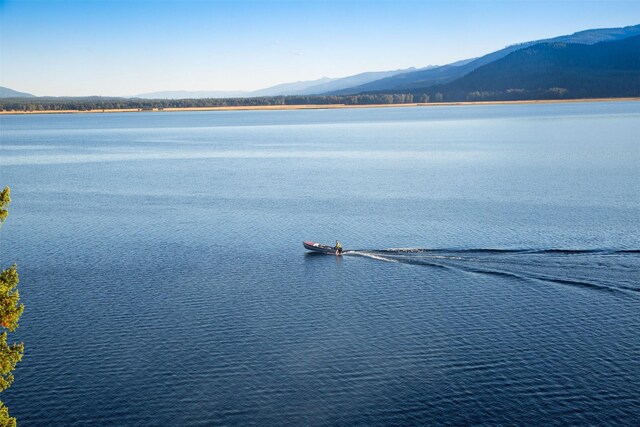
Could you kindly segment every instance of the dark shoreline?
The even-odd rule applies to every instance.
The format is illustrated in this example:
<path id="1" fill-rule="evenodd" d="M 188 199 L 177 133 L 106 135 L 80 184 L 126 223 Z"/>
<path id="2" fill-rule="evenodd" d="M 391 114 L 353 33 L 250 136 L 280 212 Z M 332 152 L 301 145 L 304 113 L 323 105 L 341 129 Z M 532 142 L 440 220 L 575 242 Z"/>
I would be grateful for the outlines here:
<path id="1" fill-rule="evenodd" d="M 146 109 L 142 108 L 103 109 L 81 110 L 38 110 L 30 111 L 0 110 L 0 115 L 60 114 L 105 113 L 140 112 L 169 112 L 192 111 L 222 111 L 273 110 L 298 110 L 321 109 L 361 108 L 434 107 L 442 106 L 505 105 L 536 104 L 604 102 L 640 101 L 638 97 L 630 98 L 608 98 L 574 99 L 499 101 L 471 101 L 428 103 L 369 104 L 311 104 L 289 105 L 266 105 L 232 106 L 198 107 L 154 108 Z"/>

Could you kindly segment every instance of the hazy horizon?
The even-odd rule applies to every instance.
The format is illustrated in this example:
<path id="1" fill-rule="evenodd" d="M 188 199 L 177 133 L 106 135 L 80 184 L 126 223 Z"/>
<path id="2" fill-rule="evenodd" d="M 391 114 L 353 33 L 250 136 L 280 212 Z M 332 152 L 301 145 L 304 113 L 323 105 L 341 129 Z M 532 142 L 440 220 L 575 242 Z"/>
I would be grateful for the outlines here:
<path id="1" fill-rule="evenodd" d="M 250 91 L 290 82 L 314 80 L 324 77 L 339 78 L 364 72 L 441 65 L 485 54 L 515 43 L 552 37 L 595 28 L 623 27 L 637 24 L 640 3 L 632 1 L 486 1 L 233 1 L 51 1 L 10 0 L 0 2 L 1 37 L 0 86 L 40 96 L 127 96 L 160 91 Z"/>

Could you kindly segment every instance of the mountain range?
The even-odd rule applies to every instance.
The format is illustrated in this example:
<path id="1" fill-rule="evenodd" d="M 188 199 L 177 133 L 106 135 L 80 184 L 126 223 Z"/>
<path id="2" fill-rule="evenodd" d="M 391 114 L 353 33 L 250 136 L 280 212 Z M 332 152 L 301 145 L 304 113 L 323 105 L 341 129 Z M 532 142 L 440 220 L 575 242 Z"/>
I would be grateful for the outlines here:
<path id="1" fill-rule="evenodd" d="M 478 68 L 460 78 L 448 83 L 417 89 L 415 93 L 446 101 L 474 101 L 542 99 L 626 97 L 640 97 L 640 35 L 619 40 L 602 42 L 591 45 L 575 43 L 554 42 L 540 43 L 515 51 L 500 59 Z"/>
<path id="2" fill-rule="evenodd" d="M 0 86 L 0 98 L 34 98 L 35 96 L 31 94 L 23 92 L 20 92 L 9 88 L 3 87 Z"/>
<path id="3" fill-rule="evenodd" d="M 390 91 L 395 92 L 408 89 L 427 88 L 439 84 L 443 84 L 464 76 L 482 66 L 503 58 L 513 52 L 527 48 L 536 44 L 558 42 L 588 44 L 594 44 L 599 42 L 619 40 L 640 34 L 640 25 L 621 28 L 595 29 L 578 32 L 570 35 L 565 35 L 549 39 L 531 41 L 513 45 L 472 60 L 466 60 L 426 70 L 404 73 L 375 81 L 364 85 L 356 86 L 327 94 L 343 95 L 370 92 Z"/>
<path id="4" fill-rule="evenodd" d="M 637 44 L 640 39 L 640 24 L 621 28 L 591 29 L 548 39 L 530 41 L 509 46 L 478 58 L 465 59 L 447 65 L 361 73 L 341 78 L 323 78 L 315 80 L 286 83 L 254 91 L 168 91 L 140 94 L 130 98 L 142 99 L 246 98 L 288 96 L 347 96 L 367 94 L 413 94 L 432 101 L 449 100 L 531 99 L 567 97 L 611 97 L 640 96 L 640 49 Z M 32 98 L 31 94 L 0 87 L 0 98 Z"/>
<path id="5" fill-rule="evenodd" d="M 603 42 L 621 40 L 635 36 L 640 35 L 640 25 L 619 28 L 592 29 L 552 38 L 525 42 L 509 46 L 478 58 L 466 59 L 441 66 L 429 66 L 424 68 L 365 73 L 338 79 L 322 79 L 313 81 L 284 84 L 261 90 L 242 94 L 247 97 L 256 96 L 309 95 L 351 95 L 363 93 L 376 93 L 387 92 L 392 93 L 415 92 L 439 85 L 448 83 L 465 76 L 479 68 L 499 60 L 513 53 L 539 44 L 552 43 L 566 43 L 591 45 Z"/>
<path id="6" fill-rule="evenodd" d="M 397 70 L 372 72 L 367 72 L 341 78 L 332 78 L 324 77 L 320 79 L 280 84 L 270 87 L 253 91 L 239 91 L 231 92 L 209 91 L 164 91 L 141 94 L 134 96 L 135 98 L 150 99 L 182 99 L 189 98 L 193 99 L 202 98 L 260 97 L 269 96 L 310 95 L 319 94 L 346 89 L 351 87 L 363 85 L 370 82 L 404 73 L 416 71 L 416 68 L 409 68 Z M 425 69 L 432 68 L 433 66 L 422 68 Z"/>

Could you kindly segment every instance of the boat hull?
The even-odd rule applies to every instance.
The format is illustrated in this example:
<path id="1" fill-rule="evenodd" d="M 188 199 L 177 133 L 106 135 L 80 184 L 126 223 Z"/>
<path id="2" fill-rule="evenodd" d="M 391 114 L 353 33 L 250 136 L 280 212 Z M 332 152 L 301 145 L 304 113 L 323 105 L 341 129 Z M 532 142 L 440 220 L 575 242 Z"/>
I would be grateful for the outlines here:
<path id="1" fill-rule="evenodd" d="M 303 244 L 305 248 L 306 249 L 315 252 L 329 254 L 335 254 L 335 250 L 333 247 L 313 242 L 308 241 L 304 241 Z"/>

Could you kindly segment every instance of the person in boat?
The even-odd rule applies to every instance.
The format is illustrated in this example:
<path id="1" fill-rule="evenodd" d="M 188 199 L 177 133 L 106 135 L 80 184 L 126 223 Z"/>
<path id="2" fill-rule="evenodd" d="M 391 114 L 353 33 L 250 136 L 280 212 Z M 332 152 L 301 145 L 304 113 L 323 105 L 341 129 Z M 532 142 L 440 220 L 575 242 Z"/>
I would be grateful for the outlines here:
<path id="1" fill-rule="evenodd" d="M 336 244 L 333 249 L 334 249 L 337 255 L 343 254 L 342 253 L 343 249 L 339 241 L 337 240 L 336 239 Z"/>

